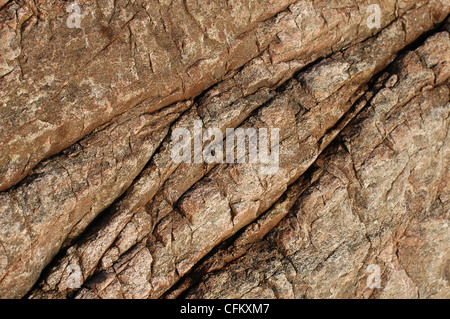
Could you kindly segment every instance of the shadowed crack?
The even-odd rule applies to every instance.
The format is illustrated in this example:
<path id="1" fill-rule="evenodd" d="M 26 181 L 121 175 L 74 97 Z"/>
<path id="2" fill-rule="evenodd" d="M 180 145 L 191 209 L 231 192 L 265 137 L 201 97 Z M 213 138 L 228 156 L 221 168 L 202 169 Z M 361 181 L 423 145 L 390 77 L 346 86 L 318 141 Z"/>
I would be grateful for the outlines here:
<path id="1" fill-rule="evenodd" d="M 427 167 L 446 165 L 444 160 L 433 162 L 426 150 L 446 159 L 448 88 L 448 33 L 435 26 L 447 17 L 450 7 L 442 1 L 406 2 L 402 8 L 394 1 L 383 1 L 381 30 L 372 30 L 364 25 L 365 8 L 358 0 L 351 6 L 335 3 L 292 1 L 269 2 L 263 11 L 258 3 L 240 11 L 230 4 L 223 13 L 217 3 L 176 1 L 149 11 L 144 1 L 133 4 L 133 11 L 122 11 L 125 2 L 115 5 L 109 18 L 100 13 L 111 31 L 97 33 L 102 28 L 87 18 L 83 23 L 92 23 L 92 30 L 66 30 L 51 35 L 57 40 L 72 32 L 76 49 L 82 43 L 102 49 L 91 59 L 70 67 L 59 61 L 48 65 L 47 77 L 29 72 L 38 54 L 31 45 L 43 50 L 48 44 L 33 41 L 32 36 L 46 34 L 46 20 L 21 35 L 21 68 L 22 84 L 15 83 L 16 69 L 1 77 L 5 87 L 0 100 L 6 106 L 2 120 L 3 180 L 0 180 L 0 237 L 6 262 L 0 263 L 0 296 L 39 298 L 151 298 L 240 296 L 251 297 L 331 297 L 348 296 L 373 297 L 389 296 L 404 283 L 408 297 L 445 294 L 445 287 L 437 292 L 422 285 L 411 265 L 399 267 L 399 255 L 411 248 L 395 248 L 397 259 L 389 259 L 389 242 L 395 232 L 403 230 L 402 217 L 425 210 L 442 191 L 446 170 L 431 175 Z M 171 159 L 171 132 L 177 128 L 193 128 L 194 121 L 200 121 L 205 128 L 269 128 L 280 128 L 280 169 L 275 176 L 260 176 L 258 165 L 212 164 L 175 164 Z M 360 279 L 365 265 L 377 259 L 382 260 L 386 292 L 374 294 L 355 282 Z M 68 289 L 65 269 L 71 264 L 79 265 L 83 274 L 81 290 Z M 252 276 L 254 251 L 261 250 L 259 276 Z M 50 17 L 64 8 L 36 2 Z M 242 266 L 248 272 L 244 282 L 228 271 Z M 52 54 L 71 57 L 70 40 L 64 50 Z M 323 290 L 326 277 L 337 279 L 328 291 Z M 7 4 L 0 12 L 19 11 L 19 5 Z M 265 255 L 272 246 L 281 256 Z M 20 95 L 11 89 L 16 84 L 23 87 Z M 81 9 L 91 13 L 91 4 L 86 2 Z M 10 129 L 16 120 L 16 138 Z M 389 219 L 381 212 L 394 210 Z M 24 81 L 37 84 L 27 88 Z M 22 110 L 23 118 L 13 117 Z M 16 17 L 1 23 L 14 23 Z M 431 148 L 438 140 L 439 150 Z"/>

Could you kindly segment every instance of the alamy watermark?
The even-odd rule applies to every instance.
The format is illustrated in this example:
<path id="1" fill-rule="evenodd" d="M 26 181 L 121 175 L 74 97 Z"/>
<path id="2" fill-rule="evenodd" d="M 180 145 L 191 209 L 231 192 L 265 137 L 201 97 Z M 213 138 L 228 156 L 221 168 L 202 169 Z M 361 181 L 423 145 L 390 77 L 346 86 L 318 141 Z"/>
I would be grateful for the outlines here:
<path id="1" fill-rule="evenodd" d="M 381 270 L 380 266 L 375 264 L 368 265 L 367 272 L 371 274 L 369 275 L 366 282 L 367 288 L 372 289 L 381 289 Z"/>
<path id="2" fill-rule="evenodd" d="M 65 272 L 67 276 L 66 283 L 67 288 L 70 289 L 78 289 L 81 287 L 82 281 L 82 272 L 80 266 L 76 264 L 71 264 L 66 268 Z"/>
<path id="3" fill-rule="evenodd" d="M 367 27 L 370 29 L 377 28 L 381 28 L 381 10 L 379 5 L 377 4 L 370 4 L 367 8 L 367 13 L 371 13 L 370 14 L 366 21 Z"/>
<path id="4" fill-rule="evenodd" d="M 225 146 L 223 135 L 221 130 L 217 128 L 208 128 L 203 133 L 203 125 L 202 121 L 194 121 L 193 137 L 190 130 L 186 128 L 178 128 L 174 129 L 171 136 L 172 140 L 176 142 L 171 151 L 171 158 L 176 163 L 200 163 L 205 162 L 209 164 L 214 163 L 226 163 L 231 164 L 236 163 L 240 164 L 247 163 L 260 165 L 260 173 L 263 175 L 272 175 L 277 173 L 279 169 L 279 128 L 273 128 L 269 129 L 265 128 L 240 128 L 234 129 L 230 128 L 226 129 L 226 133 Z M 211 141 L 204 147 L 206 141 Z"/>
<path id="5" fill-rule="evenodd" d="M 269 129 L 265 128 L 254 129 L 250 128 L 226 129 L 226 148 L 224 157 L 224 150 L 223 135 L 220 129 L 208 128 L 203 135 L 202 122 L 197 120 L 194 124 L 194 136 L 193 140 L 189 130 L 184 128 L 178 128 L 173 131 L 172 136 L 172 140 L 180 140 L 172 149 L 172 158 L 175 163 L 190 163 L 192 159 L 194 163 L 243 163 L 260 164 L 260 170 L 261 174 L 268 175 L 277 174 L 279 167 L 279 129 L 270 129 L 270 139 L 269 136 Z M 81 6 L 76 2 L 67 6 L 66 11 L 69 15 L 66 22 L 67 27 L 72 28 L 81 28 Z M 379 4 L 370 4 L 367 8 L 366 12 L 370 14 L 366 21 L 368 29 L 381 28 L 381 10 Z M 214 138 L 203 150 L 203 142 L 211 139 Z M 192 157 L 191 140 L 194 144 Z"/>
<path id="6" fill-rule="evenodd" d="M 67 27 L 72 28 L 81 28 L 81 6 L 76 2 L 67 6 L 66 11 L 69 15 L 66 22 Z M 381 9 L 379 4 L 369 4 L 365 12 L 370 14 L 366 21 L 366 24 L 369 29 L 377 28 L 381 28 Z"/>
<path id="7" fill-rule="evenodd" d="M 67 19 L 66 23 L 67 27 L 72 28 L 81 28 L 81 10 L 80 6 L 76 3 L 72 3 L 66 8 L 66 12 L 70 14 Z"/>

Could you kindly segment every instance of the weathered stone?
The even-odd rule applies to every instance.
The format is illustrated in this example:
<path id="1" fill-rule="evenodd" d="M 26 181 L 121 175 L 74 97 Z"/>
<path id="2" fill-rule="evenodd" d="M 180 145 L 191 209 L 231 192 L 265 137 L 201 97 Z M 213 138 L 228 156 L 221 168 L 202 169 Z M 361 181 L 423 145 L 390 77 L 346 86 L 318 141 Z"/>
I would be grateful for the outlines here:
<path id="1" fill-rule="evenodd" d="M 248 298 L 387 298 L 448 297 L 448 205 L 449 155 L 448 143 L 450 50 L 448 23 L 440 26 L 450 11 L 448 1 L 380 1 L 380 27 L 371 28 L 367 22 L 370 14 L 365 1 L 126 1 L 78 1 L 81 11 L 81 28 L 68 28 L 68 3 L 39 0 L 0 2 L 0 297 L 57 298 L 172 298 L 176 297 L 203 298 L 243 297 Z M 279 169 L 275 175 L 261 174 L 261 164 L 177 163 L 172 160 L 172 133 L 178 128 L 187 128 L 193 135 L 195 123 L 220 130 L 224 138 L 227 128 L 279 128 Z M 380 268 L 382 289 L 367 289 L 368 267 L 373 264 Z M 69 285 L 73 266 L 80 270 L 80 290 Z"/>
<path id="2" fill-rule="evenodd" d="M 245 253 L 239 252 L 234 259 L 224 259 L 220 251 L 208 258 L 220 264 L 219 269 L 208 267 L 187 292 L 189 298 L 254 298 L 260 295 L 273 295 L 280 298 L 345 298 L 376 297 L 385 298 L 450 297 L 450 288 L 445 270 L 448 265 L 448 203 L 439 196 L 448 192 L 450 150 L 448 135 L 449 123 L 448 48 L 441 48 L 442 43 L 450 44 L 447 32 L 432 37 L 425 45 L 407 55 L 392 66 L 392 70 L 399 70 L 398 81 L 393 87 L 381 88 L 371 101 L 370 107 L 366 107 L 339 136 L 340 141 L 328 149 L 318 160 L 310 181 L 299 181 L 307 186 L 285 219 L 262 240 L 255 240 Z M 381 268 L 383 289 L 369 289 L 366 284 L 367 266 L 375 264 Z M 444 79 L 444 84 L 433 88 L 422 86 L 433 72 L 445 67 L 446 77 L 439 71 L 437 78 Z M 422 61 L 441 54 L 444 59 L 430 70 Z M 239 239 L 226 250 L 238 250 L 241 246 Z M 416 92 L 417 96 L 404 103 L 407 92 Z M 184 287 L 175 296 L 188 287 Z"/>

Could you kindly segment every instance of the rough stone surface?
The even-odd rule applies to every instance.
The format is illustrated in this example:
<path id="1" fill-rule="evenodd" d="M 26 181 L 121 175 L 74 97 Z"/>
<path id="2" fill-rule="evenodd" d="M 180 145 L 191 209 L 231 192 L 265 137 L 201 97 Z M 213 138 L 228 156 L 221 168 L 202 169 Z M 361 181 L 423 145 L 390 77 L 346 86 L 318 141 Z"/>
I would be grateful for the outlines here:
<path id="1" fill-rule="evenodd" d="M 33 1 L 0 1 L 0 298 L 450 298 L 450 235 L 448 227 L 450 208 L 450 102 L 450 46 L 449 23 L 450 4 L 446 0 L 402 1 L 380 0 L 380 27 L 369 27 L 368 1 L 265 0 L 78 1 L 81 11 L 80 28 L 68 28 L 67 2 L 37 0 Z M 279 169 L 276 174 L 261 174 L 262 164 L 175 163 L 170 155 L 176 142 L 171 137 L 176 128 L 187 128 L 192 133 L 199 120 L 205 129 L 252 128 L 279 129 Z M 368 285 L 373 269 L 380 270 L 380 288 Z M 70 286 L 74 267 L 79 270 L 80 288 Z"/>

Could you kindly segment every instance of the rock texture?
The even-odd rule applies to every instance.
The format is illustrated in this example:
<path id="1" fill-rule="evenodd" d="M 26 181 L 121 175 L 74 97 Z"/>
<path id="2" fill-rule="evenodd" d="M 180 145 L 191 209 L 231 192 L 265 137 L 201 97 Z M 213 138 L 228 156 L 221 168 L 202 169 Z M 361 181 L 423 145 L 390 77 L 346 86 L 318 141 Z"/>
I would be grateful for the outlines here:
<path id="1" fill-rule="evenodd" d="M 372 12 L 367 1 L 268 0 L 264 1 L 119 0 L 77 1 L 81 13 L 80 28 L 68 28 L 68 2 L 39 0 L 0 2 L 0 298 L 450 298 L 450 235 L 448 227 L 450 208 L 450 102 L 450 37 L 449 22 L 450 4 L 446 0 L 403 1 L 379 0 L 379 26 L 367 23 Z M 252 128 L 279 128 L 279 169 L 276 174 L 261 174 L 261 164 L 177 163 L 171 157 L 176 142 L 171 135 L 178 127 L 192 130 L 199 120 L 205 129 Z M 380 272 L 380 287 L 367 285 L 374 268 Z M 74 267 L 79 270 L 79 288 L 70 285 Z"/>

